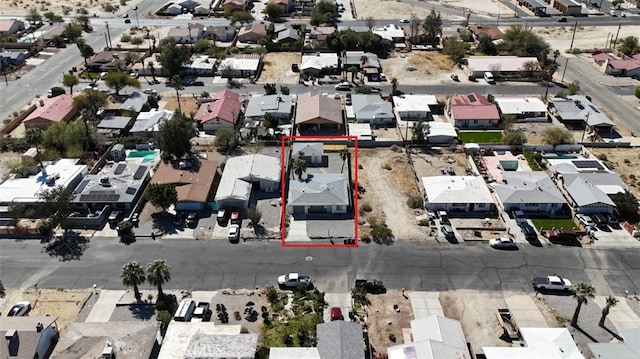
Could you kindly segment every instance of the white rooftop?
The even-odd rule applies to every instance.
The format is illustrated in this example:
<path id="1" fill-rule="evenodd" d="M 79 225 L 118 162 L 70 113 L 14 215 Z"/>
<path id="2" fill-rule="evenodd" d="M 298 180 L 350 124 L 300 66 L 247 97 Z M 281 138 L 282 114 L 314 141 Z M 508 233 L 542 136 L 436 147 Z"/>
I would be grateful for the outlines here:
<path id="1" fill-rule="evenodd" d="M 428 137 L 437 136 L 444 136 L 457 137 L 458 135 L 453 124 L 452 123 L 431 121 L 427 123 L 429 127 L 429 132 Z"/>
<path id="2" fill-rule="evenodd" d="M 483 178 L 479 176 L 434 176 L 430 177 L 421 177 L 429 203 L 493 203 L 493 199 L 489 190 Z"/>
<path id="3" fill-rule="evenodd" d="M 396 111 L 400 112 L 407 111 L 424 111 L 429 112 L 430 110 L 429 106 L 434 106 L 438 104 L 437 98 L 433 95 L 403 95 L 399 96 L 394 96 L 393 101 Z"/>
<path id="4" fill-rule="evenodd" d="M 218 67 L 220 69 L 224 68 L 228 66 L 238 71 L 254 71 L 259 68 L 260 58 L 224 58 Z"/>
<path id="5" fill-rule="evenodd" d="M 546 112 L 547 110 L 546 106 L 543 101 L 537 98 L 531 97 L 527 97 L 523 98 L 494 98 L 497 104 L 503 114 L 517 114 L 535 112 Z"/>
<path id="6" fill-rule="evenodd" d="M 466 339 L 460 322 L 454 319 L 438 316 L 431 316 L 422 320 L 411 320 L 411 330 L 414 342 L 406 343 L 402 345 L 393 346 L 387 349 L 388 359 L 394 359 L 419 358 L 422 359 L 470 359 L 471 355 L 469 352 Z"/>
<path id="7" fill-rule="evenodd" d="M 45 171 L 42 171 L 35 175 L 24 178 L 13 178 L 9 179 L 0 185 L 0 203 L 8 204 L 12 202 L 34 203 L 38 201 L 38 193 L 43 190 L 48 190 L 54 187 L 61 186 L 67 188 L 74 188 L 87 173 L 87 166 L 78 164 L 79 159 L 61 159 L 54 164 L 45 166 Z"/>
<path id="8" fill-rule="evenodd" d="M 390 24 L 383 27 L 373 29 L 372 32 L 380 36 L 384 39 L 391 41 L 395 38 L 405 38 L 404 30 L 398 26 L 394 24 Z"/>
<path id="9" fill-rule="evenodd" d="M 247 155 L 228 158 L 215 197 L 216 201 L 227 198 L 233 198 L 248 199 L 251 192 L 251 183 L 261 180 L 279 182 L 281 178 L 281 171 L 280 158 L 258 154 Z"/>
<path id="10" fill-rule="evenodd" d="M 190 67 L 190 68 L 194 69 L 207 70 L 213 70 L 214 66 L 215 66 L 216 60 L 215 58 L 210 58 L 209 56 L 205 55 L 199 55 L 201 56 L 196 56 L 192 61 Z"/>
<path id="11" fill-rule="evenodd" d="M 359 140 L 373 140 L 373 133 L 371 127 L 369 123 L 349 123 L 348 126 L 349 136 L 357 136 Z"/>
<path id="12" fill-rule="evenodd" d="M 169 325 L 162 344 L 158 359 L 175 359 L 184 358 L 192 338 L 197 335 L 240 335 L 241 325 L 217 325 L 211 322 L 180 322 L 172 321 Z"/>
<path id="13" fill-rule="evenodd" d="M 338 55 L 335 53 L 318 53 L 310 55 L 302 55 L 300 69 L 304 70 L 307 69 L 316 69 L 320 70 L 324 68 L 327 68 L 332 66 L 337 67 L 338 63 Z"/>
<path id="14" fill-rule="evenodd" d="M 174 111 L 164 110 L 152 109 L 147 112 L 140 112 L 138 115 L 134 124 L 129 132 L 133 133 L 140 132 L 159 132 L 159 125 L 162 120 L 168 120 L 172 118 L 174 114 Z"/>
<path id="15" fill-rule="evenodd" d="M 523 340 L 527 346 L 525 347 L 483 347 L 482 349 L 487 359 L 510 359 L 514 358 L 523 359 L 538 359 L 542 358 L 549 359 L 585 359 L 578 349 L 570 333 L 567 328 L 521 328 L 520 330 Z"/>

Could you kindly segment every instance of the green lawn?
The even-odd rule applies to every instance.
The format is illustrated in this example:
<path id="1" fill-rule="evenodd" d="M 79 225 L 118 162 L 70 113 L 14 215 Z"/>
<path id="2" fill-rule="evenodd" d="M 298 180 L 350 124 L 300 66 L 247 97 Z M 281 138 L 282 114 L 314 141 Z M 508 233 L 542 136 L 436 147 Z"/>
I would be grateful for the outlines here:
<path id="1" fill-rule="evenodd" d="M 502 136 L 502 131 L 459 131 L 458 135 L 460 139 L 463 143 L 497 143 L 501 142 Z"/>
<path id="2" fill-rule="evenodd" d="M 532 219 L 531 221 L 533 222 L 536 230 L 541 229 L 539 228 L 550 229 L 554 227 L 558 229 L 562 227 L 562 228 L 567 229 L 580 228 L 573 220 L 569 219 Z"/>

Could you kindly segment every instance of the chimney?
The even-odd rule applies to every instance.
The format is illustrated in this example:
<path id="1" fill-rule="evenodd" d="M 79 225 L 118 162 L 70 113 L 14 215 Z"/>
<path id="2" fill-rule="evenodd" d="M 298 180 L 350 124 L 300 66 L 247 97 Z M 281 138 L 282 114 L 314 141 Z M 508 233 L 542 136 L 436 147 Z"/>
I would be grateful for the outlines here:
<path id="1" fill-rule="evenodd" d="M 208 113 L 212 112 L 212 111 L 209 104 L 207 104 L 207 112 L 210 112 Z"/>
<path id="2" fill-rule="evenodd" d="M 41 333 L 42 332 L 44 328 L 42 323 L 40 322 L 38 322 L 36 326 L 36 329 L 37 333 Z"/>
<path id="3" fill-rule="evenodd" d="M 44 107 L 44 100 L 42 99 L 40 99 L 39 103 L 40 107 Z"/>

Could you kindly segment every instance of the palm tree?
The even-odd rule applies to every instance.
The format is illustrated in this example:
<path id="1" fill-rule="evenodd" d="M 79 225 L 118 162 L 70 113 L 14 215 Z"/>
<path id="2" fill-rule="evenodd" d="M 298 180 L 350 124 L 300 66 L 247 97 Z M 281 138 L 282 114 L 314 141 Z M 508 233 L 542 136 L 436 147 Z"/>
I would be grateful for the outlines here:
<path id="1" fill-rule="evenodd" d="M 158 290 L 158 297 L 162 297 L 164 295 L 162 289 L 162 284 L 168 282 L 171 278 L 170 269 L 164 260 L 155 260 L 148 264 L 146 269 L 147 275 L 147 281 L 151 284 L 157 286 Z"/>
<path id="2" fill-rule="evenodd" d="M 148 67 L 150 72 L 152 76 L 153 81 L 154 83 L 156 82 L 155 73 L 155 67 L 153 62 L 151 60 L 148 64 Z"/>
<path id="3" fill-rule="evenodd" d="M 396 77 L 392 78 L 390 82 L 391 82 L 392 88 L 392 92 L 391 96 L 395 96 L 397 92 L 398 85 L 398 81 Z"/>
<path id="4" fill-rule="evenodd" d="M 364 83 L 364 76 L 365 64 L 367 63 L 368 59 L 368 57 L 364 55 L 360 57 L 361 73 L 361 82 Z"/>
<path id="5" fill-rule="evenodd" d="M 139 290 L 138 285 L 143 284 L 146 280 L 146 275 L 144 270 L 140 264 L 136 261 L 132 261 L 134 262 L 129 262 L 122 266 L 122 270 L 121 277 L 123 285 L 129 287 L 133 287 L 135 295 L 136 300 L 140 302 L 141 296 Z"/>
<path id="6" fill-rule="evenodd" d="M 292 166 L 293 172 L 298 178 L 300 180 L 302 179 L 302 175 L 306 172 L 307 168 L 306 167 L 306 161 L 301 158 L 297 158 L 299 159 L 294 159 L 292 162 Z"/>
<path id="7" fill-rule="evenodd" d="M 179 75 L 175 75 L 170 78 L 170 87 L 174 88 L 176 92 L 177 103 L 178 105 L 179 113 L 182 114 L 180 98 L 179 90 L 182 86 L 182 81 Z"/>
<path id="8" fill-rule="evenodd" d="M 342 160 L 342 164 L 341 173 L 343 173 L 345 164 L 349 156 L 349 152 L 347 148 L 345 148 L 339 151 L 339 155 Z"/>
<path id="9" fill-rule="evenodd" d="M 577 300 L 577 305 L 571 321 L 571 325 L 576 328 L 578 325 L 577 323 L 581 308 L 583 304 L 587 304 L 589 298 L 594 298 L 595 294 L 595 289 L 592 285 L 583 282 L 579 282 L 572 286 L 571 291 L 573 294 L 573 298 Z"/>
<path id="10" fill-rule="evenodd" d="M 354 83 L 357 75 L 358 69 L 356 66 L 352 66 L 348 68 L 348 72 L 352 73 L 351 74 L 351 82 Z"/>
<path id="11" fill-rule="evenodd" d="M 601 327 L 605 327 L 605 321 L 610 311 L 610 308 L 616 306 L 616 305 L 619 301 L 615 296 L 609 295 L 605 300 L 606 305 L 605 306 L 602 310 L 602 315 L 598 325 Z"/>

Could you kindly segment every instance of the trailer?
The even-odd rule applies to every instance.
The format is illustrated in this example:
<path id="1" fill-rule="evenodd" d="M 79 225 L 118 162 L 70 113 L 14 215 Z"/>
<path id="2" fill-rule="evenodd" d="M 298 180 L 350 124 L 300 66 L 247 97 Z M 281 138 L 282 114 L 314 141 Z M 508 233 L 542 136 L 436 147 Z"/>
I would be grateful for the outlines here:
<path id="1" fill-rule="evenodd" d="M 517 327 L 509 309 L 505 308 L 498 308 L 497 311 L 497 315 L 498 321 L 502 328 L 503 328 L 504 334 L 508 335 L 510 339 L 514 340 L 519 338 L 518 328 Z"/>

